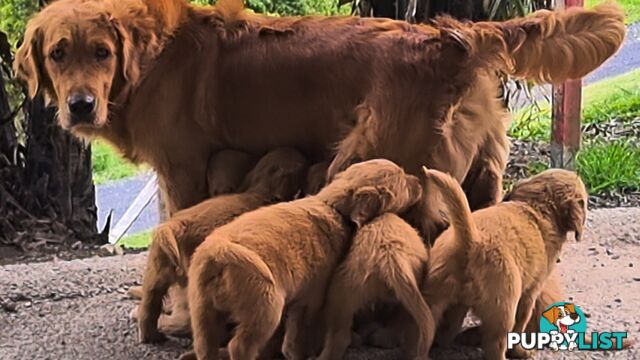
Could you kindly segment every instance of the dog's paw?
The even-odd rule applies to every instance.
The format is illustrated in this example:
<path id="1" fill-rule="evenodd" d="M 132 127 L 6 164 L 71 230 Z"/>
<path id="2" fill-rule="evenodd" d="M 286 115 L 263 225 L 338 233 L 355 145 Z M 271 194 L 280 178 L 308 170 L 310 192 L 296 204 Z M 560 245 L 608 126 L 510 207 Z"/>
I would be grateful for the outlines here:
<path id="1" fill-rule="evenodd" d="M 190 317 L 178 316 L 175 313 L 171 315 L 161 315 L 158 320 L 158 328 L 162 333 L 178 337 L 191 337 L 191 330 L 189 318 Z"/>
<path id="2" fill-rule="evenodd" d="M 556 342 L 552 342 L 549 344 L 549 348 L 553 350 L 554 351 L 559 351 L 559 347 L 557 343 Z"/>
<path id="3" fill-rule="evenodd" d="M 507 358 L 518 359 L 531 359 L 535 357 L 535 352 L 532 350 L 527 350 L 521 347 L 522 346 L 517 346 L 512 349 L 507 350 Z"/>
<path id="4" fill-rule="evenodd" d="M 142 343 L 161 343 L 167 340 L 167 337 L 162 333 L 156 330 L 157 331 L 139 331 L 139 342 Z"/>
<path id="5" fill-rule="evenodd" d="M 181 355 L 178 359 L 179 360 L 197 360 L 197 357 L 194 351 L 190 351 Z"/>
<path id="6" fill-rule="evenodd" d="M 139 306 L 136 306 L 130 311 L 129 315 L 129 319 L 135 322 L 139 321 L 138 320 L 138 314 Z"/>
<path id="7" fill-rule="evenodd" d="M 568 348 L 569 351 L 572 351 L 576 349 L 577 348 L 577 344 L 574 342 L 570 342 Z"/>
<path id="8" fill-rule="evenodd" d="M 142 292 L 143 294 L 142 286 L 133 286 L 128 289 L 127 293 L 131 298 L 139 300 L 142 299 Z"/>

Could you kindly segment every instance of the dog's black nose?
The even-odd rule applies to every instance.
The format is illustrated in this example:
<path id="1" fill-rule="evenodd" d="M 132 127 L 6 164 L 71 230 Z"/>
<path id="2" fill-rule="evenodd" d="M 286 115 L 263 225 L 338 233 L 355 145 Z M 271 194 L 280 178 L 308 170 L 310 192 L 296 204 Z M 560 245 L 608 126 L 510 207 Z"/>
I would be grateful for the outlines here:
<path id="1" fill-rule="evenodd" d="M 91 95 L 83 94 L 72 94 L 68 99 L 68 105 L 70 113 L 76 120 L 78 122 L 85 122 L 90 120 L 89 116 L 93 113 L 96 104 L 95 97 Z"/>
<path id="2" fill-rule="evenodd" d="M 579 316 L 577 313 L 571 313 L 570 316 L 571 319 L 576 320 L 580 317 Z"/>

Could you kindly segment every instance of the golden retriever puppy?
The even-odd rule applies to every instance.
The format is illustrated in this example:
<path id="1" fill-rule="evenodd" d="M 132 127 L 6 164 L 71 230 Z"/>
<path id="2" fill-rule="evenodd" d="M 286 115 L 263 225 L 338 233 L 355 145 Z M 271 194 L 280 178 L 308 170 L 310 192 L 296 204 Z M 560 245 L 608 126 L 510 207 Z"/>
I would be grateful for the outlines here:
<path id="1" fill-rule="evenodd" d="M 500 204 L 471 213 L 462 189 L 452 177 L 438 171 L 425 169 L 427 187 L 432 185 L 441 192 L 448 209 L 451 225 L 436 241 L 431 251 L 430 265 L 423 289 L 424 295 L 431 308 L 436 326 L 442 325 L 437 336 L 448 342 L 458 331 L 469 308 L 481 319 L 482 346 L 486 359 L 505 359 L 507 332 L 524 332 L 545 281 L 554 267 L 569 232 L 574 231 L 576 240 L 580 240 L 587 212 L 586 204 L 588 197 L 583 181 L 573 172 L 558 169 L 548 170 L 516 185 Z M 518 357 L 529 357 L 528 352 L 519 347 L 509 356 Z"/>
<path id="2" fill-rule="evenodd" d="M 236 324 L 234 336 L 227 347 L 232 360 L 248 360 L 255 359 L 280 323 L 285 307 L 287 311 L 283 352 L 288 359 L 301 359 L 306 355 L 304 331 L 318 324 L 310 324 L 309 320 L 315 319 L 322 305 L 327 286 L 335 266 L 348 250 L 353 233 L 353 222 L 357 227 L 385 212 L 402 212 L 419 200 L 421 189 L 417 178 L 407 174 L 397 165 L 387 160 L 379 159 L 356 164 L 341 173 L 316 195 L 290 202 L 265 207 L 242 215 L 230 223 L 215 230 L 195 252 L 189 271 L 189 301 L 195 352 L 185 354 L 182 359 L 217 359 L 222 329 L 228 316 L 230 321 Z"/>
<path id="3" fill-rule="evenodd" d="M 157 324 L 162 308 L 162 301 L 170 285 L 175 284 L 185 289 L 187 283 L 187 271 L 191 257 L 195 250 L 212 230 L 229 222 L 241 214 L 275 202 L 290 200 L 301 190 L 308 162 L 298 151 L 288 148 L 280 148 L 266 154 L 248 175 L 243 185 L 243 193 L 221 195 L 179 212 L 155 230 L 143 281 L 142 300 L 138 311 L 139 339 L 143 342 L 150 342 L 162 340 L 164 336 L 158 330 Z M 178 291 L 172 299 L 176 302 L 172 316 L 173 328 L 182 329 L 189 321 L 186 301 L 180 301 L 185 296 Z"/>
<path id="4" fill-rule="evenodd" d="M 330 162 L 321 162 L 313 165 L 309 167 L 305 184 L 304 189 L 304 195 L 315 195 L 325 186 L 326 182 L 326 172 Z"/>
<path id="5" fill-rule="evenodd" d="M 215 154 L 210 158 L 207 168 L 207 186 L 209 197 L 214 197 L 218 195 L 236 192 L 249 172 L 254 168 L 258 159 L 256 156 L 245 152 L 234 150 L 224 150 Z"/>
<path id="6" fill-rule="evenodd" d="M 321 360 L 341 359 L 350 342 L 353 317 L 357 311 L 379 300 L 390 302 L 400 302 L 411 315 L 410 321 L 414 321 L 418 332 L 418 338 L 410 343 L 417 344 L 417 348 L 405 349 L 409 358 L 427 358 L 434 331 L 434 324 L 432 315 L 420 292 L 419 287 L 427 265 L 428 253 L 423 241 L 417 231 L 396 214 L 386 213 L 376 218 L 357 231 L 346 258 L 339 266 L 332 278 L 325 307 L 327 327 L 324 348 L 319 358 Z"/>

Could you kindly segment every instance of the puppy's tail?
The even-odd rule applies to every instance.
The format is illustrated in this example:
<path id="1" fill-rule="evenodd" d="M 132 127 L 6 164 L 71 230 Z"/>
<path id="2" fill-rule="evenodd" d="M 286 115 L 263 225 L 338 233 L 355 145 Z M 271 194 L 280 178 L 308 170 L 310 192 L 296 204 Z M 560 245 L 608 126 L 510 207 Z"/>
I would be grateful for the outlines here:
<path id="1" fill-rule="evenodd" d="M 440 29 L 451 37 L 455 37 L 477 56 L 478 60 L 488 65 L 497 66 L 510 75 L 543 83 L 557 83 L 570 79 L 578 79 L 593 71 L 616 52 L 624 41 L 626 30 L 623 11 L 617 4 L 607 3 L 588 9 L 573 7 L 563 11 L 540 10 L 526 17 L 514 19 L 503 22 L 481 22 L 473 24 L 463 24 L 448 18 L 442 18 L 435 21 Z"/>
<path id="2" fill-rule="evenodd" d="M 180 252 L 178 244 L 174 230 L 170 222 L 161 225 L 154 231 L 152 241 L 153 246 L 157 246 L 160 250 L 169 260 L 173 266 L 180 267 Z"/>
<path id="3" fill-rule="evenodd" d="M 477 229 L 471 217 L 471 211 L 466 197 L 461 187 L 455 179 L 449 175 L 437 170 L 429 170 L 425 167 L 423 169 L 427 182 L 426 186 L 433 184 L 441 193 L 449 214 L 451 225 L 455 233 L 458 243 L 468 248 L 477 238 Z"/>
<path id="4" fill-rule="evenodd" d="M 384 261 L 379 264 L 382 273 L 384 274 L 383 279 L 388 287 L 393 291 L 399 301 L 411 315 L 416 322 L 418 330 L 417 353 L 418 357 L 427 356 L 433 343 L 435 332 L 435 322 L 431 310 L 425 301 L 418 287 L 417 282 L 412 270 L 411 264 L 404 258 L 392 256 L 388 261 Z"/>
<path id="5" fill-rule="evenodd" d="M 253 251 L 243 246 L 224 239 L 215 238 L 211 238 L 212 235 L 205 240 L 206 245 L 201 245 L 203 251 L 196 250 L 194 257 L 194 261 L 191 267 L 205 266 L 208 268 L 199 270 L 193 269 L 198 273 L 206 273 L 208 277 L 216 277 L 222 274 L 228 266 L 239 268 L 244 272 L 250 272 L 255 276 L 270 284 L 276 284 L 272 272 L 263 260 Z M 196 255 L 200 258 L 196 266 Z M 205 258 L 203 262 L 202 256 Z M 190 278 L 192 269 L 190 271 Z"/>

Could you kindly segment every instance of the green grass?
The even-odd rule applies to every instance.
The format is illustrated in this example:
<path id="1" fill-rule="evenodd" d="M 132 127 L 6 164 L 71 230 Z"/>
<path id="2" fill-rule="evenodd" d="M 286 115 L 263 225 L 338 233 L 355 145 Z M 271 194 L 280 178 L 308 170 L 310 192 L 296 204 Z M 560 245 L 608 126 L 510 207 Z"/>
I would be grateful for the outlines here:
<path id="1" fill-rule="evenodd" d="M 640 1 L 636 0 L 617 0 L 618 3 L 624 8 L 626 16 L 626 20 L 627 24 L 631 24 L 640 21 Z M 605 2 L 607 0 L 585 0 L 585 6 L 589 8 L 601 3 Z"/>
<path id="2" fill-rule="evenodd" d="M 106 183 L 105 182 L 129 177 L 136 174 L 142 170 L 142 169 L 124 160 L 113 147 L 99 140 L 92 142 L 92 157 L 93 179 L 96 184 Z"/>
<path id="3" fill-rule="evenodd" d="M 578 154 L 577 161 L 577 170 L 588 188 L 590 193 L 595 194 L 604 191 L 614 191 L 619 192 L 640 190 L 640 147 L 626 140 L 616 140 L 616 141 L 604 143 L 596 143 L 588 145 Z"/>
<path id="4" fill-rule="evenodd" d="M 583 99 L 582 122 L 586 124 L 605 122 L 612 119 L 619 119 L 625 121 L 640 118 L 640 70 L 635 70 L 625 74 L 592 84 L 583 88 Z M 512 137 L 523 140 L 548 141 L 550 137 L 551 123 L 551 109 L 549 103 L 545 102 L 540 104 L 526 107 L 514 115 L 514 121 L 508 133 Z"/>
<path id="5" fill-rule="evenodd" d="M 148 247 L 151 243 L 151 236 L 152 234 L 149 230 L 144 232 L 138 233 L 133 235 L 129 235 L 122 238 L 118 243 L 118 244 L 127 249 L 143 249 Z"/>

